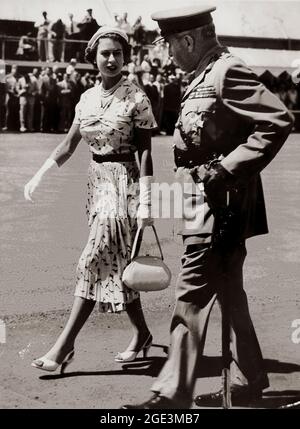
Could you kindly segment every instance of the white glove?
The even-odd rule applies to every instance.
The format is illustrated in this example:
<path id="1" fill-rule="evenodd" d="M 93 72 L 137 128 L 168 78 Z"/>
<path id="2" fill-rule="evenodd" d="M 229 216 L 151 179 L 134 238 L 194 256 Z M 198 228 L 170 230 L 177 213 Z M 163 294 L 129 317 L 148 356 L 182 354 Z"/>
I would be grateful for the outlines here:
<path id="1" fill-rule="evenodd" d="M 24 196 L 26 200 L 33 202 L 32 198 L 31 198 L 33 193 L 35 190 L 39 185 L 45 173 L 54 166 L 58 167 L 58 165 L 54 159 L 48 158 L 39 170 L 25 186 L 24 189 Z"/>
<path id="2" fill-rule="evenodd" d="M 139 179 L 140 191 L 139 206 L 137 212 L 137 221 L 138 227 L 143 228 L 153 225 L 154 221 L 151 215 L 151 185 L 154 181 L 154 176 L 144 176 Z"/>

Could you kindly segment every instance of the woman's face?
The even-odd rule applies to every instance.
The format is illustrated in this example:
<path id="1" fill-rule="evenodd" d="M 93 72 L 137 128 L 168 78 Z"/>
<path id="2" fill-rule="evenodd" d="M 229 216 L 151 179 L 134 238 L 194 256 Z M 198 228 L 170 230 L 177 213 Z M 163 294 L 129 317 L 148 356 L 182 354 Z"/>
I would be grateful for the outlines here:
<path id="1" fill-rule="evenodd" d="M 99 40 L 96 58 L 96 62 L 99 70 L 102 76 L 111 77 L 115 77 L 121 74 L 122 69 L 124 64 L 124 58 L 122 46 L 118 41 L 113 40 L 109 38 L 104 38 Z"/>

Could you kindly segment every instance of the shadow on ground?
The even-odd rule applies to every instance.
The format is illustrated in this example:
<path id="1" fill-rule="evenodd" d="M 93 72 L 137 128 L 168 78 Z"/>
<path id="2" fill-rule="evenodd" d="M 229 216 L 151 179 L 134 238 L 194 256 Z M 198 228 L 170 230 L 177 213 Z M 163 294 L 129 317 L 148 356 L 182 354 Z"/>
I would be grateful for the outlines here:
<path id="1" fill-rule="evenodd" d="M 120 369 L 104 371 L 77 371 L 60 374 L 50 375 L 44 375 L 38 378 L 42 380 L 52 380 L 75 377 L 120 375 L 148 376 L 153 378 L 157 377 L 166 360 L 166 357 L 158 356 L 152 356 L 148 358 L 139 358 L 132 362 L 123 364 Z M 269 391 L 263 393 L 263 398 L 249 403 L 242 402 L 233 404 L 234 407 L 270 409 L 281 408 L 300 408 L 300 390 Z M 210 377 L 216 377 L 221 376 L 222 370 L 222 362 L 220 357 L 211 357 L 203 356 L 202 363 L 197 375 L 199 378 Z M 265 367 L 268 373 L 280 373 L 284 374 L 300 372 L 300 365 L 288 362 L 281 362 L 277 360 L 269 359 L 264 359 Z M 161 348 L 167 354 L 167 347 L 159 344 L 153 344 L 153 347 Z M 217 406 L 213 402 L 211 405 L 207 404 L 206 407 L 213 407 Z"/>

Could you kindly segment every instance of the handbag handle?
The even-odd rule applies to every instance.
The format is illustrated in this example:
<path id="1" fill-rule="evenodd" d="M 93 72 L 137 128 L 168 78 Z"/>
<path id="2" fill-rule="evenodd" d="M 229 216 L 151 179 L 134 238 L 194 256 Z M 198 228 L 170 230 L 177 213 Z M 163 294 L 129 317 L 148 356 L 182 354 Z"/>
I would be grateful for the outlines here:
<path id="1" fill-rule="evenodd" d="M 132 260 L 136 257 L 137 257 L 139 252 L 143 236 L 144 229 L 140 227 L 139 227 L 136 233 L 132 249 L 131 256 L 131 260 Z M 161 247 L 157 233 L 154 225 L 151 225 L 152 228 L 155 235 L 156 240 L 158 248 L 159 248 L 160 256 L 162 260 L 164 259 Z"/>

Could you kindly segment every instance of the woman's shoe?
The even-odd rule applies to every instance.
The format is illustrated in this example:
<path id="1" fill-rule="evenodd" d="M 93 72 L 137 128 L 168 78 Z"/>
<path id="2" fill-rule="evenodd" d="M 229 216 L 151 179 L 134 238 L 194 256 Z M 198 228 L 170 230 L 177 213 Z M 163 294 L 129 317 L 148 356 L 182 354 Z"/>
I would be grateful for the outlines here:
<path id="1" fill-rule="evenodd" d="M 61 366 L 60 374 L 64 373 L 64 372 L 66 368 L 74 359 L 74 349 L 72 349 L 66 356 L 62 362 L 63 363 L 58 363 L 45 357 L 44 356 L 38 359 L 35 359 L 30 365 L 34 367 L 45 371 L 52 372 L 58 369 L 59 366 Z"/>
<path id="2" fill-rule="evenodd" d="M 135 351 L 125 351 L 121 353 L 118 353 L 115 358 L 115 361 L 121 363 L 131 362 L 135 360 L 136 359 L 138 354 L 142 351 L 143 353 L 143 358 L 146 358 L 149 350 L 152 345 L 153 338 L 151 334 L 150 333 L 147 339 L 139 350 Z"/>

